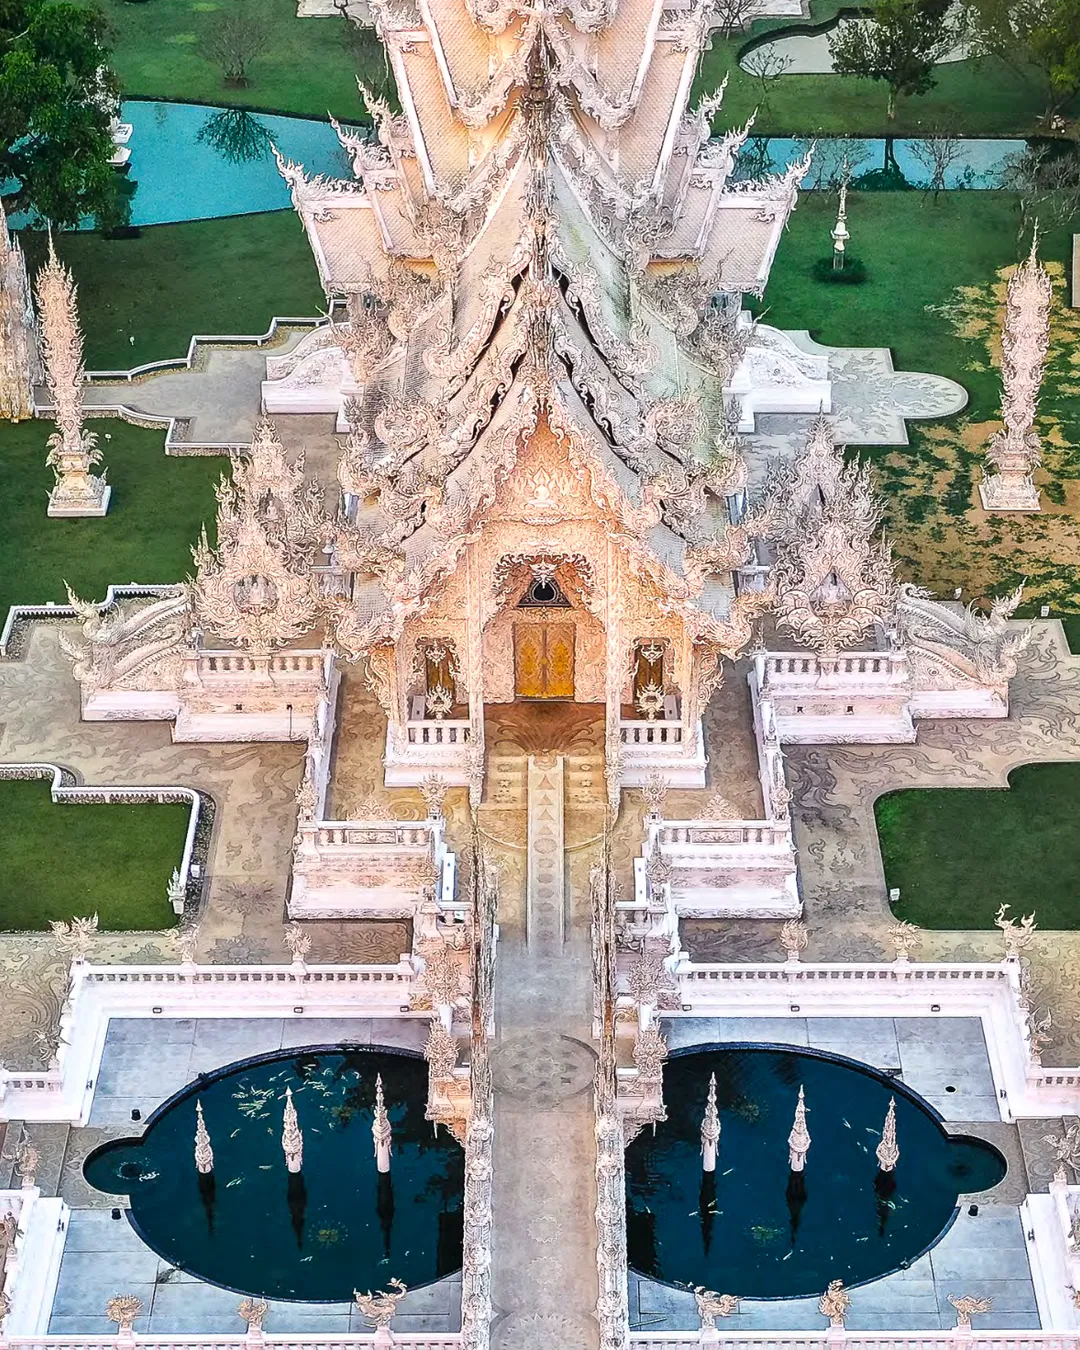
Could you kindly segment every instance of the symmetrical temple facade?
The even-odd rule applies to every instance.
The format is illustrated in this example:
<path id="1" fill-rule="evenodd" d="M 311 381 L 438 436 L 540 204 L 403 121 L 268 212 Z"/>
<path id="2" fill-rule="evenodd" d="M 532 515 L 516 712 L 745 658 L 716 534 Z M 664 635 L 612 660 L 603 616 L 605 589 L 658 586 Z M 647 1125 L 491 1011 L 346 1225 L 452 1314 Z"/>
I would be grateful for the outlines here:
<path id="1" fill-rule="evenodd" d="M 220 486 L 216 538 L 196 546 L 194 581 L 101 613 L 78 602 L 84 638 L 69 641 L 87 718 L 167 718 L 179 740 L 305 739 L 309 745 L 291 887 L 293 912 L 310 916 L 400 911 L 381 884 L 387 847 L 413 904 L 424 890 L 411 840 L 326 820 L 340 661 L 358 662 L 386 717 L 385 785 L 467 785 L 474 807 L 484 795 L 486 709 L 519 701 L 573 701 L 603 709 L 608 803 L 635 785 L 704 787 L 709 777 L 702 716 L 729 663 L 747 651 L 763 815 L 673 855 L 679 912 L 793 916 L 800 911 L 782 748 L 786 741 L 913 741 L 918 716 L 1003 716 L 1023 630 L 1008 627 L 1015 596 L 987 618 L 946 607 L 896 579 L 869 470 L 846 462 L 829 420 L 828 360 L 742 312 L 742 296 L 761 293 L 807 161 L 763 181 L 732 178 L 747 128 L 710 139 L 720 95 L 689 111 L 689 91 L 707 35 L 707 8 L 666 9 L 656 0 L 572 4 L 556 13 L 462 0 L 380 3 L 374 16 L 400 89 L 401 115 L 366 93 L 378 139 L 338 130 L 353 159 L 352 182 L 313 180 L 281 161 L 335 314 L 282 355 L 270 355 L 251 451 Z M 751 495 L 742 437 L 763 412 L 816 415 L 800 453 Z M 285 451 L 272 417 L 332 413 L 344 438 L 331 491 Z M 452 855 L 441 856 L 439 894 L 452 902 Z"/>

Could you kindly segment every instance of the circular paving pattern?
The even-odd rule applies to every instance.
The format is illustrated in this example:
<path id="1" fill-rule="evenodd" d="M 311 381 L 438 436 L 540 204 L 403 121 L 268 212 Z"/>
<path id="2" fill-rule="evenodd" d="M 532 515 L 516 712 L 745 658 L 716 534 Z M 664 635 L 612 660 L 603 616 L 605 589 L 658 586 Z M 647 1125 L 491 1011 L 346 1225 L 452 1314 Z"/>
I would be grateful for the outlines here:
<path id="1" fill-rule="evenodd" d="M 496 1331 L 493 1342 L 500 1350 L 554 1350 L 587 1350 L 595 1341 L 595 1333 L 583 1326 L 579 1320 L 556 1314 L 528 1314 L 510 1316 Z"/>
<path id="2" fill-rule="evenodd" d="M 533 1038 L 523 1037 L 506 1041 L 497 1046 L 492 1055 L 492 1069 L 495 1089 L 517 1099 L 531 1101 L 542 1106 L 551 1106 L 577 1095 L 592 1086 L 596 1056 L 589 1046 L 568 1037 L 561 1036 L 537 1043 Z"/>

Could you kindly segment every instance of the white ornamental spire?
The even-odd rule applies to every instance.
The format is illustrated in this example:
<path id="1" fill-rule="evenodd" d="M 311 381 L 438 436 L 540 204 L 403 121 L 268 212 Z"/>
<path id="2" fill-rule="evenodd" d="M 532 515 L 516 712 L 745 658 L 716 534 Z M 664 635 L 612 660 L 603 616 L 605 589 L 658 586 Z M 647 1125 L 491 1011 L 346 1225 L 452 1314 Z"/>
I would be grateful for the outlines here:
<path id="1" fill-rule="evenodd" d="M 1038 232 L 1035 228 L 1030 255 L 1017 269 L 1008 282 L 1002 338 L 1002 419 L 1005 427 L 991 438 L 986 457 L 990 469 L 979 486 L 981 501 L 987 511 L 1040 511 L 1040 497 L 1031 477 L 1041 461 L 1041 446 L 1035 424 L 1039 394 L 1049 345 L 1052 281 L 1037 257 Z"/>
<path id="2" fill-rule="evenodd" d="M 880 1170 L 886 1173 L 894 1171 L 899 1160 L 899 1151 L 897 1143 L 895 1099 L 890 1097 L 881 1140 L 875 1151 Z"/>
<path id="3" fill-rule="evenodd" d="M 288 1171 L 294 1175 L 302 1170 L 303 1152 L 303 1138 L 291 1092 L 291 1088 L 287 1086 L 283 1120 L 282 1146 Z"/>
<path id="4" fill-rule="evenodd" d="M 70 271 L 59 262 L 50 232 L 48 258 L 37 277 L 36 288 L 46 380 L 53 406 L 57 430 L 49 439 L 48 464 L 54 471 L 56 481 L 49 498 L 48 516 L 105 516 L 112 489 L 106 485 L 104 474 L 94 475 L 90 470 L 101 461 L 95 434 L 85 431 L 82 387 L 84 379 L 83 338 L 78 319 L 75 284 Z"/>
<path id="5" fill-rule="evenodd" d="M 0 417 L 14 422 L 33 417 L 33 385 L 41 379 L 36 327 L 25 260 L 19 241 L 9 231 L 3 205 L 0 198 Z"/>
<path id="6" fill-rule="evenodd" d="M 793 1126 L 788 1138 L 789 1148 L 789 1165 L 791 1172 L 803 1172 L 811 1141 L 806 1120 L 806 1111 L 804 1087 L 800 1086 Z"/>
<path id="7" fill-rule="evenodd" d="M 372 1132 L 378 1173 L 389 1173 L 392 1148 L 392 1132 L 384 1100 L 382 1080 L 379 1073 L 376 1080 L 376 1098 Z"/>
<path id="8" fill-rule="evenodd" d="M 214 1162 L 214 1156 L 210 1138 L 204 1119 L 201 1101 L 196 1099 L 196 1126 L 194 1156 L 197 1172 L 202 1175 L 208 1175 L 213 1172 Z"/>
<path id="9" fill-rule="evenodd" d="M 710 1077 L 706 1107 L 701 1126 L 702 1166 L 704 1172 L 710 1173 L 715 1172 L 721 1129 L 716 1102 L 716 1078 L 714 1073 Z"/>

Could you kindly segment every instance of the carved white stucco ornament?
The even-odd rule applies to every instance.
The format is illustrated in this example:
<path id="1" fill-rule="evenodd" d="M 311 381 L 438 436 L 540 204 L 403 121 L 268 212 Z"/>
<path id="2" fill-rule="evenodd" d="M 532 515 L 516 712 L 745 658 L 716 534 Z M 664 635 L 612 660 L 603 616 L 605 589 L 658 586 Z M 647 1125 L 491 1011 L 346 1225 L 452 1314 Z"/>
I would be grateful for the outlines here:
<path id="1" fill-rule="evenodd" d="M 979 486 L 983 507 L 989 511 L 1040 511 L 1040 497 L 1031 477 L 1041 461 L 1040 441 L 1035 425 L 1039 394 L 1049 345 L 1052 281 L 1037 257 L 1038 229 L 1033 232 L 1031 252 L 1008 281 L 1002 339 L 1002 419 L 1005 427 L 991 438 L 987 451 L 988 471 Z"/>
<path id="2" fill-rule="evenodd" d="M 202 626 L 225 641 L 258 655 L 307 635 L 316 622 L 319 606 L 318 593 L 308 566 L 294 562 L 288 544 L 271 536 L 267 526 L 259 519 L 254 504 L 247 499 L 240 504 L 235 534 L 216 549 L 211 549 L 204 530 L 199 544 L 193 550 L 196 572 L 192 588 L 195 615 Z"/>
<path id="3" fill-rule="evenodd" d="M 41 381 L 42 375 L 37 332 L 25 259 L 17 238 L 9 231 L 2 201 L 0 199 L 0 417 L 16 422 L 33 416 L 33 386 Z"/>
<path id="4" fill-rule="evenodd" d="M 797 639 L 819 650 L 825 659 L 834 659 L 840 649 L 853 645 L 875 625 L 892 619 L 898 594 L 889 545 L 875 537 L 883 506 L 871 483 L 868 468 L 859 464 L 846 464 L 825 418 L 818 418 L 794 471 L 781 480 L 775 512 L 778 545 L 775 573 L 777 626 L 790 629 Z"/>
<path id="5" fill-rule="evenodd" d="M 57 430 L 48 440 L 49 453 L 47 463 L 54 469 L 55 485 L 49 497 L 49 516 L 105 516 L 111 493 L 103 475 L 91 472 L 102 460 L 95 435 L 85 429 L 82 387 L 84 382 L 83 338 L 78 319 L 75 282 L 69 270 L 59 262 L 50 232 L 48 259 L 36 278 L 36 290 L 46 382 L 52 403 Z"/>

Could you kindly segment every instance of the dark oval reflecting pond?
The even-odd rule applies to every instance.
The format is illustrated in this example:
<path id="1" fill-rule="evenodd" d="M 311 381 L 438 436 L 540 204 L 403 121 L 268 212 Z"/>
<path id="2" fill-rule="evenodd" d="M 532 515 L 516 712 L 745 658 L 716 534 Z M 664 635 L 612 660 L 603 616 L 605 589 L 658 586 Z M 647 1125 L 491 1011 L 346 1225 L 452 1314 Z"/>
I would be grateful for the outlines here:
<path id="1" fill-rule="evenodd" d="M 229 1067 L 190 1086 L 154 1115 L 141 1139 L 114 1141 L 90 1155 L 83 1166 L 87 1180 L 100 1190 L 131 1195 L 130 1219 L 145 1241 L 167 1261 L 214 1284 L 267 1297 L 314 1301 L 349 1301 L 353 1290 L 380 1287 L 392 1276 L 413 1287 L 456 1271 L 462 1262 L 463 1151 L 453 1138 L 424 1119 L 428 1070 L 423 1059 L 390 1052 L 340 1048 L 290 1052 Z M 377 1172 L 371 1131 L 377 1074 L 381 1074 L 394 1145 L 389 1176 Z M 286 1087 L 291 1088 L 303 1139 L 303 1167 L 297 1176 L 287 1172 L 281 1142 Z M 197 1099 L 201 1104 L 214 1155 L 213 1174 L 200 1176 L 193 1162 Z"/>
<path id="2" fill-rule="evenodd" d="M 958 1194 L 985 1190 L 1001 1181 L 1007 1168 L 999 1152 L 979 1140 L 949 1138 L 928 1106 L 898 1084 L 852 1061 L 785 1048 L 720 1047 L 673 1055 L 664 1068 L 664 1093 L 669 1119 L 638 1136 L 627 1150 L 628 1256 L 633 1268 L 650 1277 L 754 1299 L 820 1294 L 833 1278 L 850 1285 L 874 1279 L 912 1261 L 937 1241 L 952 1220 Z M 721 1132 L 716 1172 L 703 1174 L 700 1135 L 710 1075 L 715 1073 Z M 800 1085 L 805 1089 L 811 1147 L 803 1173 L 789 1171 L 788 1146 Z M 876 1157 L 890 1098 L 895 1098 L 899 1163 L 893 1173 L 880 1173 Z"/>

